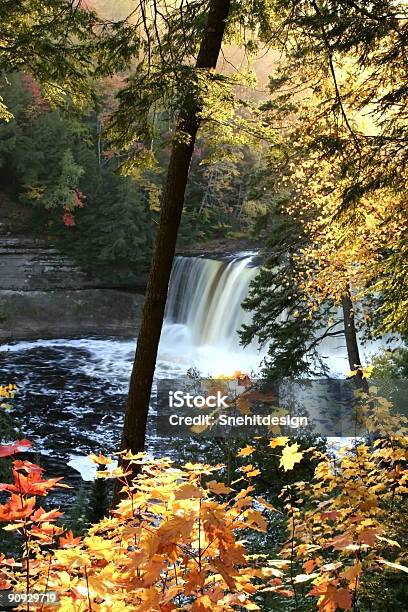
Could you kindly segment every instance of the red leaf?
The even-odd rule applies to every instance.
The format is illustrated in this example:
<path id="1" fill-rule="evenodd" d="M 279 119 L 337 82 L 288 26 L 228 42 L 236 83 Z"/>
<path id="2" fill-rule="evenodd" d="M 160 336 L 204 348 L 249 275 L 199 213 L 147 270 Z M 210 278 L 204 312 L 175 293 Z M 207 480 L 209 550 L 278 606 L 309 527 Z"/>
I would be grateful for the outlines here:
<path id="1" fill-rule="evenodd" d="M 0 457 L 6 457 L 20 452 L 23 450 L 32 446 L 31 442 L 25 439 L 18 441 L 11 444 L 4 445 L 0 445 Z"/>
<path id="2" fill-rule="evenodd" d="M 70 212 L 66 212 L 63 216 L 63 222 L 66 227 L 74 227 L 76 226 L 75 219 L 72 213 Z"/>

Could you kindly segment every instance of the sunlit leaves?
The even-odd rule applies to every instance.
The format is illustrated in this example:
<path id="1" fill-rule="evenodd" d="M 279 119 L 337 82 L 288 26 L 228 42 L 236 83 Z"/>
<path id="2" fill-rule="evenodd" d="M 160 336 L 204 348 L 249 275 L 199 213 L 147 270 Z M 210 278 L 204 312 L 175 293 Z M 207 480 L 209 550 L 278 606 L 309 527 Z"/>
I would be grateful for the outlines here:
<path id="1" fill-rule="evenodd" d="M 7 523 L 6 529 L 23 537 L 25 552 L 24 563 L 30 563 L 30 588 L 55 590 L 61 594 L 60 610 L 89 610 L 89 598 L 97 612 L 142 610 L 152 611 L 195 610 L 233 611 L 238 606 L 247 610 L 258 610 L 254 596 L 262 593 L 295 600 L 300 590 L 320 612 L 349 610 L 358 597 L 362 581 L 385 566 L 388 571 L 407 572 L 400 546 L 394 534 L 398 514 L 394 517 L 392 507 L 398 508 L 405 495 L 407 446 L 406 439 L 378 440 L 373 448 L 365 444 L 343 448 L 335 458 L 318 453 L 312 448 L 300 451 L 298 443 L 282 437 L 271 440 L 271 453 L 279 453 L 282 471 L 292 470 L 304 457 L 313 457 L 318 461 L 313 480 L 284 486 L 281 495 L 287 520 L 286 540 L 278 559 L 269 560 L 266 555 L 249 555 L 244 537 L 252 532 L 266 533 L 269 529 L 268 514 L 276 511 L 268 501 L 255 495 L 255 484 L 260 472 L 250 464 L 240 466 L 241 477 L 229 486 L 220 478 L 224 467 L 189 463 L 180 469 L 167 460 L 153 460 L 143 454 L 121 453 L 142 470 L 134 482 L 128 482 L 126 472 L 119 475 L 124 487 L 124 497 L 112 514 L 88 529 L 84 537 L 76 537 L 58 524 L 61 511 L 36 508 L 36 487 L 41 495 L 58 485 L 58 479 L 43 479 L 42 469 L 27 461 L 13 461 L 13 483 L 0 485 L 10 498 L 0 508 L 0 519 Z M 22 563 L 0 557 L 0 588 L 9 588 L 22 579 Z M 96 454 L 93 459 L 100 465 L 109 465 L 110 458 Z M 242 459 L 256 451 L 255 447 L 245 447 Z"/>
<path id="2" fill-rule="evenodd" d="M 280 465 L 285 471 L 293 469 L 295 464 L 301 461 L 303 457 L 303 451 L 299 452 L 299 443 L 293 443 L 295 444 L 285 446 L 282 452 L 282 455 L 280 461 Z"/>

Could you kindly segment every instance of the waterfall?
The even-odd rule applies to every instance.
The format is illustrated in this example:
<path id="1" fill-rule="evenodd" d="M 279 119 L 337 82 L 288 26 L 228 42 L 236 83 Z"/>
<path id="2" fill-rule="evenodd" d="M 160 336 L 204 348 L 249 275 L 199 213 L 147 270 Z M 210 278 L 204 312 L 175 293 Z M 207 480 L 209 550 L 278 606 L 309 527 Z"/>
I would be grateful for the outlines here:
<path id="1" fill-rule="evenodd" d="M 236 370 L 250 370 L 258 367 L 261 360 L 256 344 L 251 345 L 245 349 L 240 346 L 238 332 L 242 324 L 250 321 L 251 315 L 242 309 L 241 305 L 248 293 L 250 284 L 257 271 L 253 264 L 254 255 L 243 254 L 228 261 L 223 261 L 205 258 L 177 257 L 174 264 L 170 283 L 168 300 L 160 350 L 160 357 L 186 361 L 199 368 L 209 372 L 221 374 Z"/>
<path id="2" fill-rule="evenodd" d="M 255 254 L 239 254 L 228 260 L 218 260 L 200 257 L 176 257 L 171 276 L 166 312 L 159 353 L 161 364 L 179 364 L 195 367 L 204 374 L 214 375 L 231 373 L 237 370 L 248 372 L 257 371 L 268 347 L 260 350 L 255 342 L 244 348 L 240 346 L 238 332 L 243 324 L 251 321 L 251 313 L 244 311 L 241 305 L 248 293 L 250 284 L 257 272 L 254 262 Z M 336 377 L 345 375 L 349 372 L 344 336 L 325 340 L 319 348 L 320 354 L 324 357 L 332 375 Z M 370 343 L 360 349 L 363 357 L 369 361 L 369 355 L 379 349 L 381 343 Z"/>

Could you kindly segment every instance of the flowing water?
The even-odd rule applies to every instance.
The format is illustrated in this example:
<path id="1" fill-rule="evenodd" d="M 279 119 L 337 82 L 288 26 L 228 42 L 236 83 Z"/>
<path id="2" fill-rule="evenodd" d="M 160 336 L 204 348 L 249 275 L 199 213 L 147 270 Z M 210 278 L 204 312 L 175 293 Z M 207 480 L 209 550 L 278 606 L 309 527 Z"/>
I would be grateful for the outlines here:
<path id="1" fill-rule="evenodd" d="M 19 342 L 1 347 L 1 382 L 12 382 L 18 385 L 19 393 L 14 403 L 13 416 L 18 423 L 23 436 L 30 439 L 41 456 L 42 463 L 53 473 L 65 474 L 74 483 L 78 483 L 80 473 L 86 478 L 90 477 L 90 463 L 85 457 L 89 452 L 112 451 L 117 449 L 123 421 L 124 403 L 135 350 L 135 340 L 119 338 L 92 338 L 45 340 Z M 250 321 L 250 316 L 240 306 L 256 273 L 254 255 L 245 253 L 223 261 L 213 259 L 180 257 L 176 259 L 172 275 L 166 317 L 162 335 L 155 378 L 170 378 L 185 374 L 190 367 L 196 367 L 204 376 L 231 373 L 237 370 L 249 372 L 258 369 L 263 355 L 255 344 L 245 348 L 240 347 L 237 331 L 243 323 Z M 343 345 L 333 343 L 324 349 L 330 355 L 336 371 L 347 371 L 347 364 Z M 162 453 L 165 448 L 162 441 L 149 437 L 151 451 Z"/>

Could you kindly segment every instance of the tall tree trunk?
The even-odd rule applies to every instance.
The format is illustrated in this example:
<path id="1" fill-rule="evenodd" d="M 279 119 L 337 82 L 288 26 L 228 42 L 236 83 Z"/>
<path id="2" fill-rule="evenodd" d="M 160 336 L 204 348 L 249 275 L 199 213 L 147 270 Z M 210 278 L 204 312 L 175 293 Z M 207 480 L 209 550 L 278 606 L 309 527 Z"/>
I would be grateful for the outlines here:
<path id="1" fill-rule="evenodd" d="M 161 213 L 143 311 L 143 315 L 137 343 L 136 353 L 131 376 L 121 445 L 121 449 L 128 449 L 135 453 L 144 450 L 146 427 L 151 391 L 164 315 L 169 283 L 182 211 L 190 164 L 200 120 L 199 115 L 200 108 L 192 93 L 190 98 L 187 94 L 184 107 L 180 111 L 180 117 L 177 131 L 189 136 L 181 142 L 176 139 L 173 144 L 162 201 Z M 211 69 L 216 67 L 225 29 L 225 24 L 230 8 L 230 0 L 212 0 L 209 8 L 207 24 L 202 40 L 195 68 Z"/>

